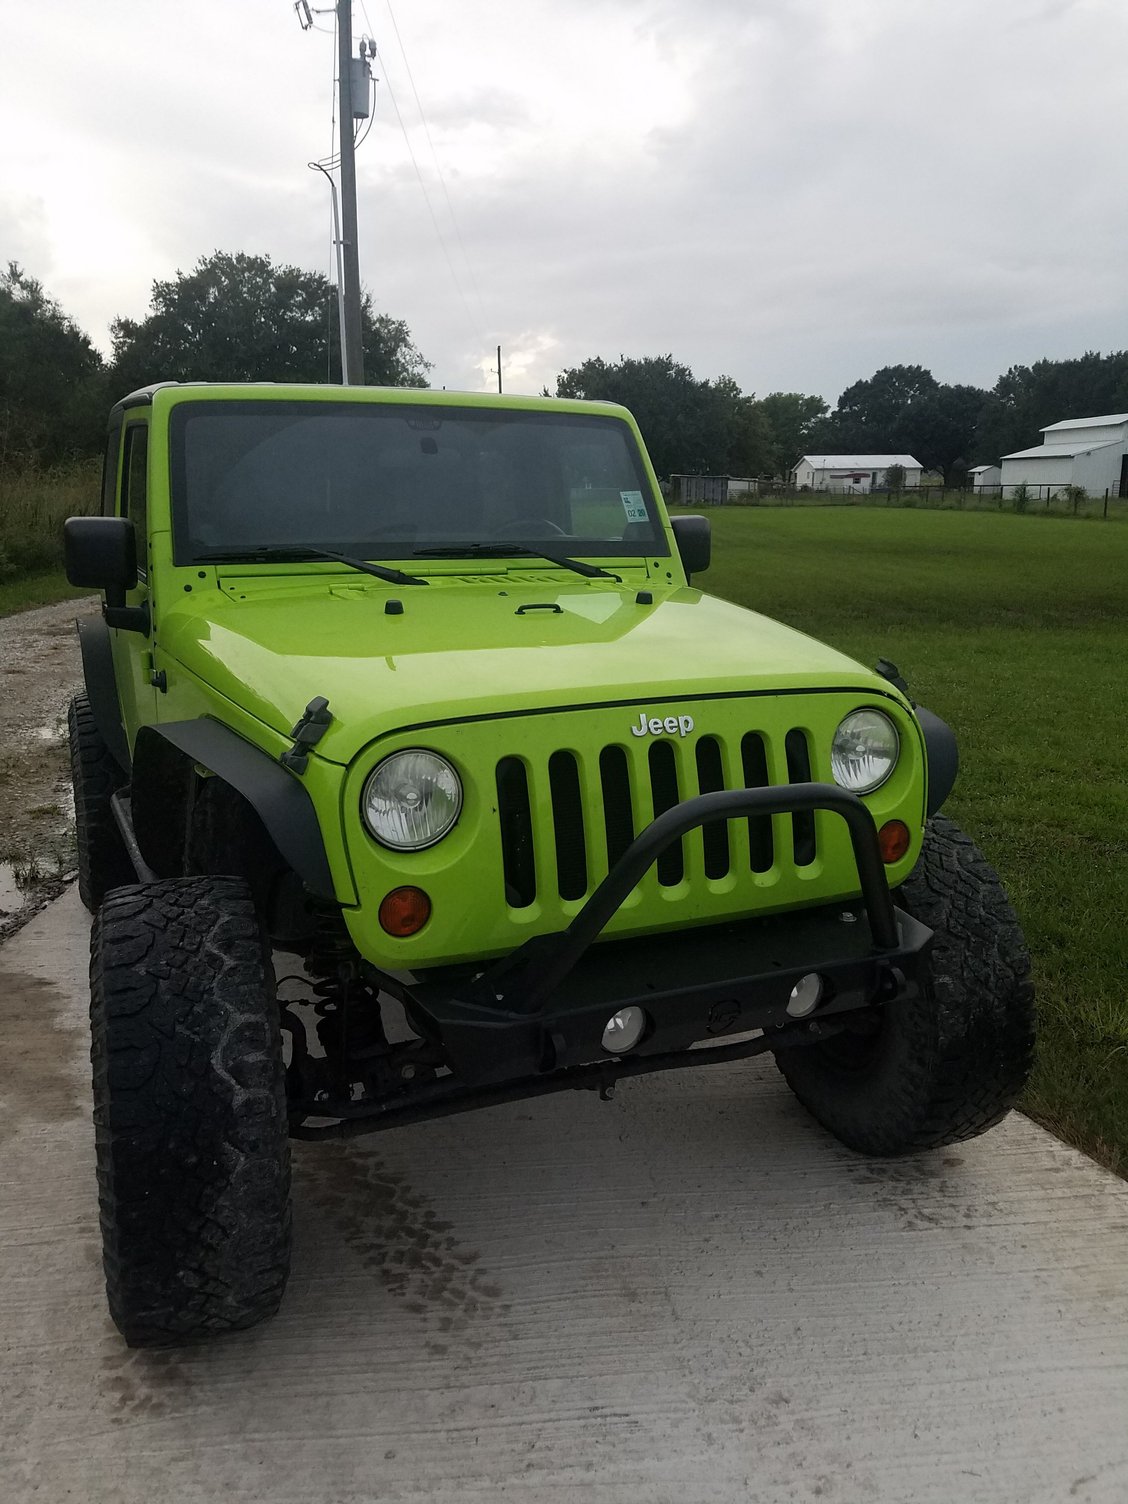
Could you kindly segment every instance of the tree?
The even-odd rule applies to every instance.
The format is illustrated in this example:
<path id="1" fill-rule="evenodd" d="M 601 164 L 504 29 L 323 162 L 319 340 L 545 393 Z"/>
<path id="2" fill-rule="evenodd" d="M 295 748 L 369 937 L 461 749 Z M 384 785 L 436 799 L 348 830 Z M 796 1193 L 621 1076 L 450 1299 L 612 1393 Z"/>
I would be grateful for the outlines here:
<path id="1" fill-rule="evenodd" d="M 113 378 L 119 393 L 160 380 L 248 381 L 253 380 L 324 382 L 339 379 L 339 331 L 335 288 L 323 274 L 272 263 L 270 256 L 218 252 L 199 261 L 190 273 L 153 284 L 149 315 L 140 322 L 121 317 L 112 321 Z M 367 292 L 362 305 L 366 381 L 374 385 L 425 386 L 429 365 L 413 344 L 406 324 L 375 312 Z"/>
<path id="2" fill-rule="evenodd" d="M 707 409 L 710 395 L 715 408 L 717 429 L 712 449 L 715 460 L 714 473 L 751 477 L 767 474 L 773 471 L 774 449 L 772 429 L 761 403 L 751 394 L 744 394 L 735 379 L 722 375 L 713 383 L 705 382 Z"/>
<path id="3" fill-rule="evenodd" d="M 927 470 L 940 470 L 946 485 L 955 484 L 967 465 L 966 456 L 973 451 L 978 423 L 988 396 L 984 390 L 968 385 L 940 385 L 931 395 L 905 409 L 894 431 L 896 447 L 912 453 Z"/>
<path id="4" fill-rule="evenodd" d="M 52 464 L 99 450 L 106 402 L 103 360 L 88 338 L 44 291 L 42 285 L 12 261 L 0 276 L 0 467 L 23 464 Z"/>
<path id="5" fill-rule="evenodd" d="M 1042 427 L 1067 418 L 1093 416 L 1128 411 L 1128 351 L 1113 352 L 1106 356 L 1092 350 L 1077 358 L 1059 361 L 1041 360 L 1030 366 L 1014 366 L 1001 376 L 985 402 L 977 429 L 974 450 L 977 461 L 993 463 L 1008 452 L 1038 444 Z"/>
<path id="6" fill-rule="evenodd" d="M 627 406 L 636 418 L 659 476 L 675 473 L 760 474 L 771 462 L 771 433 L 755 399 L 743 393 L 733 378 L 722 376 L 714 382 L 696 379 L 691 370 L 668 355 L 636 358 L 623 356 L 614 364 L 596 356 L 558 374 L 556 396 L 611 401 Z"/>
<path id="7" fill-rule="evenodd" d="M 867 380 L 856 382 L 839 396 L 833 418 L 838 444 L 844 453 L 890 452 L 898 448 L 898 436 L 907 408 L 935 395 L 940 386 L 930 372 L 922 367 L 898 365 L 882 368 Z"/>
<path id="8" fill-rule="evenodd" d="M 892 493 L 899 493 L 904 487 L 906 479 L 906 470 L 904 466 L 898 463 L 893 463 L 886 470 L 884 479 L 886 490 Z"/>
<path id="9" fill-rule="evenodd" d="M 840 396 L 835 411 L 818 435 L 842 453 L 911 453 L 926 470 L 940 470 L 948 484 L 974 448 L 977 427 L 988 393 L 970 385 L 945 385 L 937 382 L 931 372 L 920 366 L 885 366 L 868 380 L 856 382 Z"/>
<path id="10" fill-rule="evenodd" d="M 803 453 L 811 452 L 812 438 L 818 424 L 825 420 L 829 412 L 828 405 L 821 397 L 794 393 L 774 392 L 759 401 L 759 407 L 769 426 L 772 438 L 772 461 L 769 468 L 772 474 L 786 476 Z"/>

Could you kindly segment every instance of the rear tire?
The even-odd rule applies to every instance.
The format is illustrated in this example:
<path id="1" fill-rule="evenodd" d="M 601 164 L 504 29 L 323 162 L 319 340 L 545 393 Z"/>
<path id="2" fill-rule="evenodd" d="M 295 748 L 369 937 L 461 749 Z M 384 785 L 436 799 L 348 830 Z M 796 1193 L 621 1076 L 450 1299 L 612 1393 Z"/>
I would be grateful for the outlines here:
<path id="1" fill-rule="evenodd" d="M 105 901 L 93 927 L 91 967 L 91 1010 L 95 1137 L 106 1284 L 111 1316 L 131 1347 L 155 1347 L 247 1327 L 277 1312 L 286 1282 L 290 1255 L 289 1152 L 283 1061 L 273 973 L 249 889 L 239 878 L 181 878 L 118 890 Z"/>
<path id="2" fill-rule="evenodd" d="M 898 905 L 935 931 L 925 986 L 918 998 L 888 1005 L 874 1017 L 870 1033 L 844 1033 L 822 1044 L 779 1051 L 776 1062 L 798 1099 L 823 1126 L 850 1147 L 868 1155 L 892 1156 L 930 1149 L 976 1136 L 998 1123 L 1013 1105 L 1027 1081 L 1033 1060 L 1035 1014 L 1029 954 L 1017 919 L 999 879 L 972 841 L 951 821 L 938 815 L 930 822 L 920 860 L 899 893 Z"/>
<path id="3" fill-rule="evenodd" d="M 86 693 L 78 693 L 70 702 L 68 718 L 71 770 L 75 803 L 78 885 L 81 902 L 93 914 L 111 889 L 135 882 L 136 875 L 114 818 L 110 802 L 113 794 L 126 785 L 127 775 L 114 758 L 99 731 Z"/>

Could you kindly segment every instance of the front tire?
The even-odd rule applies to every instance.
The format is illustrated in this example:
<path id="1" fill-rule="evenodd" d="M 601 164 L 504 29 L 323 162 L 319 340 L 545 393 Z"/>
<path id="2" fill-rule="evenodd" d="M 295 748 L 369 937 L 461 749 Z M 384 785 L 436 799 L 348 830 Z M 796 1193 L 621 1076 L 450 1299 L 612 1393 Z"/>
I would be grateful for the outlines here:
<path id="1" fill-rule="evenodd" d="M 110 890 L 134 882 L 136 876 L 113 815 L 110 798 L 127 783 L 127 774 L 119 767 L 98 729 L 87 695 L 81 692 L 73 697 L 67 710 L 71 771 L 74 792 L 79 899 L 92 914 Z"/>
<path id="2" fill-rule="evenodd" d="M 848 1032 L 819 1045 L 780 1050 L 776 1062 L 798 1099 L 823 1126 L 849 1147 L 868 1155 L 893 1156 L 930 1149 L 976 1136 L 998 1123 L 1014 1105 L 1030 1074 L 1034 1043 L 1034 997 L 1029 954 L 1017 919 L 999 879 L 972 841 L 951 821 L 939 815 L 930 822 L 920 860 L 900 891 L 899 906 L 935 931 L 926 984 L 917 998 L 885 1006 L 874 1018 L 868 1032 Z"/>
<path id="3" fill-rule="evenodd" d="M 289 1152 L 283 1061 L 273 973 L 249 889 L 239 878 L 207 877 L 178 879 L 119 889 L 103 903 L 92 933 L 91 1009 L 95 1136 L 105 1275 L 111 1316 L 131 1347 L 162 1346 L 249 1326 L 277 1312 L 286 1282 L 290 1255 Z"/>

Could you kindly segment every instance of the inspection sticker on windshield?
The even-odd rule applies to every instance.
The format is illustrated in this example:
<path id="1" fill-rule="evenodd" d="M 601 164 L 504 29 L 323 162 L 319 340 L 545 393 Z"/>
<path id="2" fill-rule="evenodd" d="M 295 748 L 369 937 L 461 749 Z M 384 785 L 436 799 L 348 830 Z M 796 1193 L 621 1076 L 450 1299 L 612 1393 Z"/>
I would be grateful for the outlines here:
<path id="1" fill-rule="evenodd" d="M 648 522 L 648 515 L 642 492 L 638 490 L 621 490 L 620 494 L 628 522 Z"/>

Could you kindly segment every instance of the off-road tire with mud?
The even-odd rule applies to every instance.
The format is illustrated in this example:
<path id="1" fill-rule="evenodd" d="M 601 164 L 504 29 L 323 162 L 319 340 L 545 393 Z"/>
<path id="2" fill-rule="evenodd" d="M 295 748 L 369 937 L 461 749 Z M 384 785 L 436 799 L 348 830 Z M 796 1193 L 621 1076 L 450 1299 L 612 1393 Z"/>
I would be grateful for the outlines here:
<path id="1" fill-rule="evenodd" d="M 249 1326 L 277 1312 L 284 1291 L 290 1255 L 290 1164 L 282 1051 L 273 970 L 248 886 L 238 878 L 199 876 L 132 886 L 111 893 L 97 916 L 91 941 L 91 1013 L 96 1153 L 106 1281 L 111 1316 L 132 1347 L 165 1345 Z"/>
<path id="2" fill-rule="evenodd" d="M 86 693 L 79 693 L 72 698 L 68 712 L 70 758 L 75 805 L 78 883 L 81 901 L 91 913 L 95 912 L 108 892 L 135 880 L 135 873 L 113 815 L 110 803 L 112 797 L 127 781 L 126 775 L 113 757 L 99 731 Z"/>
<path id="3" fill-rule="evenodd" d="M 926 985 L 915 999 L 895 1003 L 874 1015 L 867 1030 L 846 1032 L 820 1045 L 779 1051 L 776 1062 L 798 1099 L 819 1122 L 849 1147 L 868 1155 L 891 1156 L 926 1150 L 973 1137 L 997 1124 L 1011 1108 L 1029 1076 L 1034 1046 L 1034 998 L 1028 950 L 1016 917 L 998 877 L 971 840 L 951 821 L 938 815 L 930 822 L 919 862 L 897 896 L 898 905 L 935 931 Z"/>

